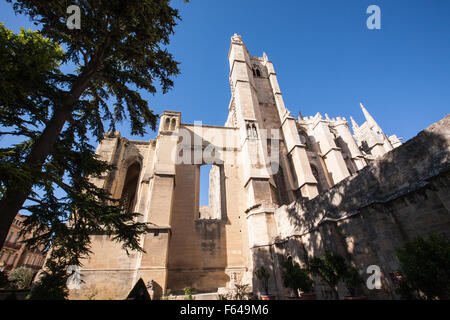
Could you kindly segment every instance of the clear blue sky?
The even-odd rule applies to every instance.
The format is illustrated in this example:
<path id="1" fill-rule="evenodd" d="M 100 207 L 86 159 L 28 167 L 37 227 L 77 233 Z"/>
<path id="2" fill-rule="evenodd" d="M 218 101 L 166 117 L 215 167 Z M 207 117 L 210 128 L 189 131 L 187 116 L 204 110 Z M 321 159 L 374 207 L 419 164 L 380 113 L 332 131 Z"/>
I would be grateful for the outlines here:
<path id="1" fill-rule="evenodd" d="M 183 20 L 178 25 L 169 50 L 181 64 L 181 75 L 176 78 L 174 88 L 166 95 L 144 95 L 149 101 L 152 108 L 159 113 L 165 110 L 177 110 L 182 112 L 182 122 L 191 123 L 200 119 L 204 124 L 223 125 L 227 116 L 230 93 L 228 78 L 229 70 L 227 56 L 231 37 L 235 32 L 241 35 L 252 56 L 262 56 L 263 50 L 274 64 L 286 106 L 296 116 L 300 109 L 303 115 L 313 115 L 317 112 L 328 113 L 331 117 L 352 115 L 360 124 L 364 119 L 359 107 L 361 100 L 386 133 L 409 139 L 428 126 L 444 117 L 450 109 L 450 0 L 292 0 L 288 1 L 260 0 L 192 0 L 187 5 L 181 0 L 173 0 L 172 4 L 179 8 Z M 17 32 L 21 26 L 35 28 L 26 17 L 15 16 L 9 3 L 1 2 L 0 7 L 0 21 Z M 369 30 L 366 26 L 366 8 L 374 3 L 381 8 L 381 30 Z M 122 135 L 134 139 L 149 139 L 155 137 L 155 132 L 150 132 L 144 137 L 130 137 L 127 124 L 120 127 Z"/>

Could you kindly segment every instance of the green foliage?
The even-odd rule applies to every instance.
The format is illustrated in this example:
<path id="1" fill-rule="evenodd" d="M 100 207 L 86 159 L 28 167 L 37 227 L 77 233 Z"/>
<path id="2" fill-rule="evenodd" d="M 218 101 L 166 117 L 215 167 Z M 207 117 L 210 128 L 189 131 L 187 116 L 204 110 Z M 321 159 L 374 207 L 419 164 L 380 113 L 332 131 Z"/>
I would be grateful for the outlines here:
<path id="1" fill-rule="evenodd" d="M 348 266 L 346 271 L 343 277 L 343 280 L 351 296 L 356 296 L 357 292 L 357 291 L 364 283 L 364 281 L 362 277 L 359 273 L 358 269 L 353 266 Z"/>
<path id="2" fill-rule="evenodd" d="M 191 287 L 186 287 L 182 290 L 184 291 L 185 295 L 184 299 L 187 300 L 193 300 L 193 296 L 192 295 L 195 290 L 195 288 Z"/>
<path id="3" fill-rule="evenodd" d="M 298 296 L 298 289 L 305 293 L 309 293 L 313 291 L 313 287 L 314 281 L 310 278 L 308 269 L 301 268 L 299 264 L 293 261 L 292 262 L 292 257 L 288 259 L 281 259 L 280 264 L 283 269 L 283 276 L 284 286 L 291 289 L 294 293 L 297 298 Z"/>
<path id="4" fill-rule="evenodd" d="M 261 268 L 256 269 L 254 273 L 257 278 L 261 281 L 264 292 L 264 293 L 268 294 L 268 281 L 270 277 L 270 275 L 264 267 L 264 266 L 259 267 Z"/>
<path id="5" fill-rule="evenodd" d="M 9 135 L 16 136 L 26 140 L 13 146 L 5 148 L 0 148 L 0 194 L 3 196 L 8 188 L 15 191 L 24 191 L 24 187 L 33 182 L 33 175 L 37 174 L 36 170 L 23 164 L 23 160 L 27 157 L 33 140 L 40 134 L 41 127 L 47 120 L 49 116 L 51 103 L 50 98 L 56 84 L 56 78 L 60 76 L 59 66 L 64 53 L 58 45 L 43 37 L 39 32 L 27 31 L 22 28 L 19 34 L 15 34 L 1 23 L 0 26 L 0 81 L 0 124 L 5 130 L 0 132 L 0 136 Z"/>
<path id="6" fill-rule="evenodd" d="M 77 1 L 82 13 L 80 30 L 69 30 L 64 22 L 67 8 L 74 1 L 20 0 L 7 0 L 12 3 L 17 14 L 27 14 L 42 30 L 37 32 L 23 30 L 17 35 L 0 25 L 0 125 L 8 130 L 0 133 L 17 136 L 24 141 L 0 150 L 0 210 L 4 216 L 13 217 L 21 207 L 31 213 L 25 222 L 25 228 L 36 235 L 26 243 L 31 248 L 53 248 L 51 256 L 58 268 L 51 266 L 32 296 L 51 298 L 43 292 L 53 292 L 56 298 L 65 298 L 63 275 L 69 265 L 80 265 L 80 261 L 90 253 L 90 234 L 104 234 L 121 243 L 126 250 L 140 250 L 139 237 L 145 230 L 145 224 L 135 222 L 138 214 L 125 212 L 120 203 L 107 192 L 96 187 L 88 178 L 101 176 L 114 168 L 96 157 L 93 146 L 89 145 L 89 134 L 101 140 L 106 128 L 115 130 L 116 123 L 129 117 L 132 134 L 145 134 L 147 126 L 155 130 L 157 117 L 137 90 L 155 93 L 158 86 L 164 93 L 173 86 L 172 77 L 179 73 L 178 65 L 166 48 L 179 18 L 177 10 L 170 7 L 168 0 L 92 1 Z M 31 204 L 22 206 L 27 198 Z"/>
<path id="7" fill-rule="evenodd" d="M 432 234 L 428 238 L 418 237 L 413 240 L 406 243 L 401 247 L 396 249 L 396 254 L 400 262 L 400 272 L 403 277 L 403 281 L 401 281 L 399 290 L 403 298 L 409 299 L 415 296 L 416 297 L 428 299 L 450 299 L 450 241 L 445 237 Z"/>
<path id="8" fill-rule="evenodd" d="M 250 294 L 248 291 L 249 284 L 240 284 L 236 283 L 235 286 L 234 290 L 234 294 L 232 295 L 232 299 L 235 300 L 249 300 L 250 296 Z"/>
<path id="9" fill-rule="evenodd" d="M 218 296 L 218 300 L 257 300 L 257 296 L 256 296 L 251 292 L 249 290 L 249 284 L 240 284 L 236 283 L 234 285 L 234 289 L 231 291 L 229 291 L 225 294 L 219 294 Z"/>
<path id="10" fill-rule="evenodd" d="M 330 287 L 335 288 L 338 284 L 339 280 L 343 279 L 347 269 L 347 264 L 344 258 L 339 254 L 327 251 L 323 257 L 319 258 L 315 257 L 310 260 L 310 265 L 309 267 L 312 273 L 321 277 L 323 281 L 327 283 Z"/>
<path id="11" fill-rule="evenodd" d="M 0 122 L 2 126 L 16 128 L 7 134 L 14 135 L 24 135 L 28 137 L 34 137 L 35 132 L 29 133 L 28 126 L 35 127 L 46 120 L 49 114 L 50 98 L 57 78 L 61 75 L 59 69 L 64 53 L 59 45 L 42 36 L 39 32 L 21 28 L 19 34 L 15 34 L 0 23 L 0 74 L 2 74 L 0 81 Z"/>
<path id="12" fill-rule="evenodd" d="M 8 277 L 9 281 L 13 282 L 18 289 L 25 289 L 29 287 L 31 283 L 34 273 L 30 268 L 24 267 L 18 267 L 10 272 Z"/>
<path id="13" fill-rule="evenodd" d="M 27 298 L 31 300 L 63 300 L 67 299 L 68 295 L 68 290 L 66 285 L 68 277 L 71 275 L 66 272 L 66 265 L 57 261 L 56 259 L 48 259 L 46 263 L 46 267 L 42 273 L 38 282 L 33 286 L 29 295 Z"/>
<path id="14" fill-rule="evenodd" d="M 315 257 L 310 260 L 309 268 L 312 274 L 319 276 L 325 283 L 327 283 L 334 293 L 336 298 L 338 298 L 337 287 L 339 281 L 344 281 L 351 295 L 354 296 L 356 292 L 364 282 L 358 271 L 355 267 L 348 265 L 344 257 L 334 252 L 326 251 L 323 257 Z"/>

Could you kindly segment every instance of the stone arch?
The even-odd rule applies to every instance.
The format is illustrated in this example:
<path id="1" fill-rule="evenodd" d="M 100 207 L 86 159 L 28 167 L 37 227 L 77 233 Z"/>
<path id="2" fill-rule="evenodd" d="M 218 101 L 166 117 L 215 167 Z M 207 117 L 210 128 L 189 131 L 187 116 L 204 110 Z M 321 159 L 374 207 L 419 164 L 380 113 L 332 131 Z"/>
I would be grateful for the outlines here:
<path id="1" fill-rule="evenodd" d="M 261 75 L 262 75 L 260 70 L 258 66 L 257 65 L 253 65 L 252 70 L 254 78 L 255 77 L 261 77 Z"/>
<path id="2" fill-rule="evenodd" d="M 316 166 L 312 164 L 310 164 L 312 172 L 313 175 L 317 182 L 317 187 L 320 193 L 321 192 L 324 190 L 322 183 L 320 177 L 319 172 Z"/>
<path id="3" fill-rule="evenodd" d="M 134 206 L 136 202 L 136 198 L 138 191 L 138 184 L 141 171 L 141 163 L 137 160 L 133 160 L 127 168 L 125 177 L 120 198 L 123 206 L 126 212 L 129 213 L 133 212 Z"/>
<path id="4" fill-rule="evenodd" d="M 309 139 L 308 135 L 305 130 L 300 128 L 298 131 L 299 136 L 300 140 L 301 143 L 306 146 L 306 150 L 308 151 L 312 151 L 310 139 Z"/>
<path id="5" fill-rule="evenodd" d="M 257 139 L 258 137 L 257 129 L 255 123 L 252 121 L 248 121 L 246 122 L 246 126 L 247 136 L 248 138 Z"/>
<path id="6" fill-rule="evenodd" d="M 172 118 L 171 123 L 170 130 L 173 131 L 175 130 L 177 121 L 176 118 Z"/>
<path id="7" fill-rule="evenodd" d="M 164 126 L 164 130 L 169 130 L 170 124 L 170 118 L 167 117 L 165 120 Z"/>

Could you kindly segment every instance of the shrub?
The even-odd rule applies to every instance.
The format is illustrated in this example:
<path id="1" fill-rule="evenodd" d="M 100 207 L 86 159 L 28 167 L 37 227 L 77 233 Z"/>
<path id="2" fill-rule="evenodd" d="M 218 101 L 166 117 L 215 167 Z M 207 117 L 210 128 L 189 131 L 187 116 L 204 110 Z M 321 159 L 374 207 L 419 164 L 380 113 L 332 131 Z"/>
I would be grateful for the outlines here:
<path id="1" fill-rule="evenodd" d="M 344 258 L 340 255 L 336 253 L 332 252 L 326 251 L 324 256 L 320 258 L 315 257 L 310 260 L 310 266 L 309 266 L 311 273 L 320 277 L 332 290 L 337 300 L 338 298 L 337 286 L 340 280 L 344 280 L 348 267 L 346 262 Z"/>
<path id="2" fill-rule="evenodd" d="M 69 276 L 66 271 L 66 268 L 50 260 L 48 260 L 46 264 L 47 269 L 43 271 L 41 276 L 39 282 L 33 286 L 29 295 L 27 298 L 31 300 L 65 300 L 68 296 L 68 289 L 66 285 Z"/>
<path id="3" fill-rule="evenodd" d="M 187 300 L 193 300 L 192 294 L 195 290 L 195 288 L 191 287 L 186 287 L 182 290 L 184 290 L 185 295 L 184 299 Z"/>
<path id="4" fill-rule="evenodd" d="M 409 299 L 416 297 L 430 300 L 433 299 L 450 299 L 450 241 L 443 237 L 432 234 L 426 239 L 418 237 L 406 243 L 401 247 L 396 249 L 396 254 L 400 262 L 400 269 L 399 271 L 403 278 L 400 284 L 398 291 L 404 299 Z"/>
<path id="5" fill-rule="evenodd" d="M 346 272 L 343 277 L 344 282 L 351 296 L 356 296 L 358 290 L 364 282 L 363 278 L 361 276 L 356 268 L 352 266 L 349 266 Z"/>
<path id="6" fill-rule="evenodd" d="M 297 298 L 298 296 L 298 289 L 305 293 L 312 292 L 313 290 L 313 286 L 314 282 L 309 276 L 309 271 L 300 267 L 298 263 L 293 262 L 291 258 L 287 259 L 288 260 L 281 259 L 280 264 L 283 269 L 283 276 L 284 286 L 291 289 L 294 293 Z"/>
<path id="7" fill-rule="evenodd" d="M 19 267 L 11 271 L 8 277 L 9 281 L 13 282 L 18 289 L 26 289 L 30 286 L 34 273 L 30 268 L 24 267 Z"/>
<path id="8" fill-rule="evenodd" d="M 259 267 L 261 268 L 256 269 L 254 273 L 255 275 L 260 281 L 262 285 L 262 289 L 265 291 L 262 293 L 268 294 L 268 281 L 270 277 L 270 275 L 264 267 L 264 266 Z"/>

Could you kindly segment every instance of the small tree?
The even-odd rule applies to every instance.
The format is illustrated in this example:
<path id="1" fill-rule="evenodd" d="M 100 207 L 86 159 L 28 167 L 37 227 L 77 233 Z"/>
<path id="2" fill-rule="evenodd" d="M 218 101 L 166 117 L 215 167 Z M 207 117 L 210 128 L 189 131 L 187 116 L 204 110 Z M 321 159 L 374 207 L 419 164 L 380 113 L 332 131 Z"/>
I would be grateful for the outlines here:
<path id="1" fill-rule="evenodd" d="M 67 279 L 71 275 L 67 273 L 65 264 L 56 262 L 56 260 L 47 260 L 46 267 L 41 276 L 38 283 L 33 286 L 31 292 L 27 298 L 31 300 L 66 300 L 68 296 Z"/>
<path id="2" fill-rule="evenodd" d="M 259 267 L 261 268 L 256 269 L 254 273 L 255 275 L 261 283 L 262 285 L 263 292 L 264 294 L 268 294 L 268 281 L 270 277 L 270 275 L 264 267 L 264 266 Z"/>
<path id="3" fill-rule="evenodd" d="M 330 287 L 334 294 L 336 299 L 340 298 L 339 297 L 337 289 L 337 286 L 340 280 L 344 280 L 347 273 L 348 267 L 346 262 L 344 258 L 340 255 L 332 252 L 326 251 L 324 256 L 320 258 L 315 257 L 310 260 L 310 271 L 315 275 L 319 276 Z"/>
<path id="4" fill-rule="evenodd" d="M 348 290 L 351 296 L 356 296 L 358 290 L 364 282 L 363 278 L 361 276 L 356 268 L 352 266 L 349 266 L 343 279 Z"/>
<path id="5" fill-rule="evenodd" d="M 250 300 L 250 292 L 248 292 L 248 290 L 249 284 L 241 284 L 235 283 L 234 295 L 233 293 L 232 295 L 232 299 L 235 300 Z"/>
<path id="6" fill-rule="evenodd" d="M 11 272 L 8 277 L 9 281 L 13 282 L 17 287 L 19 289 L 25 289 L 29 287 L 33 277 L 34 273 L 30 268 L 24 267 L 19 267 L 11 271 Z"/>
<path id="7" fill-rule="evenodd" d="M 426 239 L 419 237 L 404 244 L 404 246 L 396 249 L 396 254 L 400 262 L 400 273 L 403 278 L 400 285 L 401 293 L 402 297 L 408 299 L 414 296 L 430 300 L 433 299 L 450 299 L 450 241 L 443 237 L 432 234 Z"/>
<path id="8" fill-rule="evenodd" d="M 193 300 L 193 296 L 192 295 L 195 290 L 195 288 L 191 287 L 186 287 L 182 290 L 184 290 L 185 295 L 184 299 L 187 300 Z"/>
<path id="9" fill-rule="evenodd" d="M 301 268 L 299 264 L 294 262 L 290 258 L 286 260 L 282 259 L 281 258 L 280 263 L 283 269 L 283 276 L 284 286 L 291 289 L 294 293 L 297 298 L 299 297 L 298 290 L 300 290 L 305 293 L 313 292 L 313 286 L 314 282 L 309 276 L 309 272 L 307 269 Z"/>

